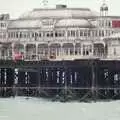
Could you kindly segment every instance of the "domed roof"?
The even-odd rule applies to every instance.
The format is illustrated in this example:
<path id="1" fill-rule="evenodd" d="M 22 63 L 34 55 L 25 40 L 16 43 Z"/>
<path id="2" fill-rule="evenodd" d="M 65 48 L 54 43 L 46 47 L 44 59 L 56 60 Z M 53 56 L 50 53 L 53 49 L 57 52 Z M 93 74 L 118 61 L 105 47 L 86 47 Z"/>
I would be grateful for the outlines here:
<path id="1" fill-rule="evenodd" d="M 63 20 L 59 20 L 56 24 L 55 27 L 62 27 L 71 26 L 84 27 L 91 27 L 91 25 L 89 21 L 84 19 L 61 19 Z"/>
<path id="2" fill-rule="evenodd" d="M 42 26 L 42 25 L 41 21 L 37 19 L 38 20 L 21 20 L 17 19 L 19 20 L 11 20 L 8 25 L 8 28 L 37 28 L 38 26 L 38 28 Z"/>
<path id="3" fill-rule="evenodd" d="M 96 17 L 98 14 L 95 12 L 94 12 L 87 8 L 65 8 L 63 9 L 35 9 L 32 11 L 25 13 L 19 17 L 21 18 L 19 19 L 29 19 L 44 18 L 70 18 L 72 15 L 73 19 L 74 17 L 77 18 L 81 18 L 79 17 L 83 18 L 87 18 Z"/>

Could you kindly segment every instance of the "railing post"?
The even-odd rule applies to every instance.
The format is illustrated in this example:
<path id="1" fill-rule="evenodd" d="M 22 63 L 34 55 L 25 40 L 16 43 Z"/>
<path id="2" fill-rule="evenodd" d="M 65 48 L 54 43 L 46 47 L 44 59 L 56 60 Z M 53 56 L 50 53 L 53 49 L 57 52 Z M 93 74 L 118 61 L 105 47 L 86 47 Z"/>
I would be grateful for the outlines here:
<path id="1" fill-rule="evenodd" d="M 95 100 L 96 100 L 97 94 L 97 89 L 96 91 L 97 87 L 96 89 L 97 85 L 95 84 L 97 84 L 96 80 L 97 76 L 97 70 L 96 72 L 97 68 L 96 70 L 97 64 L 96 66 L 97 62 L 96 60 L 92 60 L 91 63 L 91 69 L 92 73 L 91 71 L 92 77 L 91 81 L 92 79 L 91 83 L 91 87 L 92 99 Z"/>

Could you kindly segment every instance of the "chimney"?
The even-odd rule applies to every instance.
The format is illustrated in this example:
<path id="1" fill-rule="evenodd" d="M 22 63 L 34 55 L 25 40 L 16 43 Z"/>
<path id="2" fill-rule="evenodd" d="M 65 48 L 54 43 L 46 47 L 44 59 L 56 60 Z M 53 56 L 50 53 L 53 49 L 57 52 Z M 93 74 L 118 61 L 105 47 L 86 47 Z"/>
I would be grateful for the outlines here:
<path id="1" fill-rule="evenodd" d="M 58 4 L 57 6 L 56 4 L 56 9 L 63 9 L 67 8 L 67 5 L 62 4 Z"/>

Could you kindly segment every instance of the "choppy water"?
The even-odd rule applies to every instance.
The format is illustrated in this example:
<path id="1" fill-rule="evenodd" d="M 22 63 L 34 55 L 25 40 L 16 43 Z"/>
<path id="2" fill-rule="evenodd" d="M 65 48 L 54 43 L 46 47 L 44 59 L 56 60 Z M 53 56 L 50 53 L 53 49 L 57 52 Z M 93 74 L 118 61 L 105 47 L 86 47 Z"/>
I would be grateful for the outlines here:
<path id="1" fill-rule="evenodd" d="M 6 98 L 8 99 L 1 98 L 0 101 L 0 120 L 120 120 L 120 101 L 108 102 L 87 103 L 81 103 L 75 102 L 69 103 L 51 102 L 46 100 L 34 98 L 27 100 L 25 98 L 21 97 L 22 98 L 18 97 L 14 99 L 12 98 Z"/>

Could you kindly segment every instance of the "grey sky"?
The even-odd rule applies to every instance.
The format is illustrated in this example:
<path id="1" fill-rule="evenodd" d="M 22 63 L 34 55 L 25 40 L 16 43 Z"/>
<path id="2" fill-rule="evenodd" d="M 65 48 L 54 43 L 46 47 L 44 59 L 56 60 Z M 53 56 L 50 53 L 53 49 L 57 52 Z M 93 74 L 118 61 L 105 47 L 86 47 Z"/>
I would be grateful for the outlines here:
<path id="1" fill-rule="evenodd" d="M 43 7 L 42 2 L 42 0 L 0 0 L 0 14 L 3 13 L 10 13 L 11 18 L 15 18 L 18 17 L 25 12 L 28 11 L 32 10 L 34 8 L 39 8 Z M 96 11 L 99 12 L 99 8 L 102 2 L 102 0 L 47 0 L 49 1 L 48 6 L 49 7 L 55 7 L 56 4 L 67 4 L 69 8 L 70 7 L 87 7 Z M 107 4 L 108 4 L 110 10 L 109 11 L 109 15 L 120 15 L 120 0 L 107 0 Z"/>

